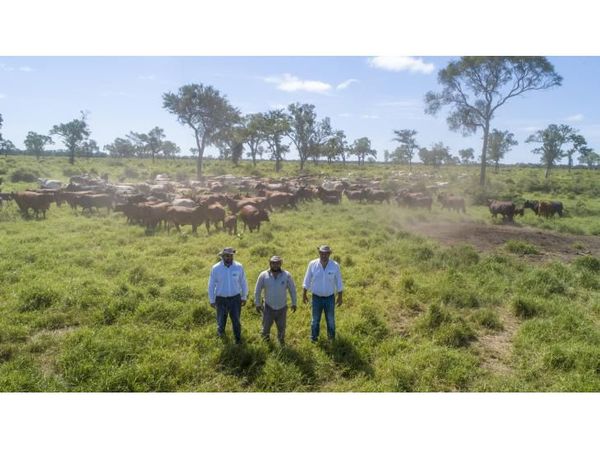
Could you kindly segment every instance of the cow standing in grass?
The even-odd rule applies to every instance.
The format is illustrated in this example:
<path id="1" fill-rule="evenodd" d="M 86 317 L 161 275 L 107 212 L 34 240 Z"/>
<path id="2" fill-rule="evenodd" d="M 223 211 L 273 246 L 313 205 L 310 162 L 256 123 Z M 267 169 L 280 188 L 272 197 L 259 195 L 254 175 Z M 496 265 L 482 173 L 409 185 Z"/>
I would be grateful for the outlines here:
<path id="1" fill-rule="evenodd" d="M 509 222 L 513 222 L 514 217 L 516 208 L 514 202 L 510 201 L 488 200 L 488 206 L 493 218 L 496 218 L 498 214 L 502 215 L 503 219 Z"/>

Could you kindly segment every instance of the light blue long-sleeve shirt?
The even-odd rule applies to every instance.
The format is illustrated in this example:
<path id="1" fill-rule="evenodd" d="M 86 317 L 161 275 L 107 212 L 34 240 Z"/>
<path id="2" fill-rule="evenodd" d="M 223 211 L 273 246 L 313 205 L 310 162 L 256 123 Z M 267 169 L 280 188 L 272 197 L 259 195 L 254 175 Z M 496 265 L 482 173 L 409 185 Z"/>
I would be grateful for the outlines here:
<path id="1" fill-rule="evenodd" d="M 217 296 L 224 297 L 231 297 L 240 294 L 243 301 L 247 299 L 248 290 L 246 278 L 242 264 L 235 261 L 228 267 L 221 261 L 212 267 L 209 278 L 208 285 L 208 295 L 210 304 L 214 304 Z"/>

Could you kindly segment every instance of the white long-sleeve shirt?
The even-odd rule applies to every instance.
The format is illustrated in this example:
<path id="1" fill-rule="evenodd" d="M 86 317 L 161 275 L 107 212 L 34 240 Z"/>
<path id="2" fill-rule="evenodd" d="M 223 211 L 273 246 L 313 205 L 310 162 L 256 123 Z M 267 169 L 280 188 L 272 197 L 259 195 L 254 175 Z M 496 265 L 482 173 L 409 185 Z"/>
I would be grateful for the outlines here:
<path id="1" fill-rule="evenodd" d="M 303 288 L 304 288 L 319 296 L 327 297 L 343 291 L 343 287 L 341 273 L 338 263 L 330 259 L 324 269 L 319 259 L 316 259 L 309 262 L 303 284 Z"/>
<path id="2" fill-rule="evenodd" d="M 235 261 L 228 267 L 221 261 L 212 267 L 209 278 L 208 285 L 208 295 L 210 304 L 214 304 L 217 296 L 224 297 L 231 297 L 240 294 L 243 301 L 247 299 L 248 290 L 246 278 L 242 264 Z"/>

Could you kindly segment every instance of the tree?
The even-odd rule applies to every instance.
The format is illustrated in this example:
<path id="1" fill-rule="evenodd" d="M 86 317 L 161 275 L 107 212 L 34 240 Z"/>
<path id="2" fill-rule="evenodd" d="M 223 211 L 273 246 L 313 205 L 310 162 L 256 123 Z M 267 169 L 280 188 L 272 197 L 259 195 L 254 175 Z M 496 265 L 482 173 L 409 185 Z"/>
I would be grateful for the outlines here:
<path id="1" fill-rule="evenodd" d="M 150 155 L 152 158 L 153 163 L 156 156 L 160 154 L 165 141 L 163 140 L 166 136 L 163 129 L 159 127 L 155 127 L 147 133 L 130 132 L 127 136 L 133 143 L 137 150 L 138 155 L 141 156 Z"/>
<path id="2" fill-rule="evenodd" d="M 510 151 L 512 146 L 518 145 L 518 142 L 514 138 L 514 134 L 507 131 L 502 131 L 495 129 L 489 134 L 489 160 L 495 162 L 495 172 L 498 173 L 499 167 L 499 161 L 504 158 L 507 152 Z"/>
<path id="3" fill-rule="evenodd" d="M 408 147 L 403 145 L 396 148 L 390 155 L 390 161 L 394 163 L 401 164 L 409 164 L 413 157 L 414 151 L 410 151 Z"/>
<path id="4" fill-rule="evenodd" d="M 364 165 L 365 161 L 365 158 L 369 156 L 376 157 L 377 151 L 371 148 L 371 144 L 370 140 L 366 137 L 362 137 L 354 141 L 351 151 L 353 155 L 357 156 L 359 165 Z"/>
<path id="5" fill-rule="evenodd" d="M 30 131 L 27 135 L 24 141 L 25 146 L 27 151 L 28 152 L 36 156 L 36 159 L 39 159 L 43 155 L 44 149 L 46 145 L 54 143 L 50 136 L 43 135 Z"/>
<path id="6" fill-rule="evenodd" d="M 271 159 L 275 161 L 275 166 L 276 172 L 279 172 L 281 168 L 283 159 L 283 155 L 289 151 L 289 146 L 282 143 L 282 139 L 289 134 L 290 130 L 289 118 L 288 117 L 283 110 L 273 110 L 264 114 L 264 137 L 271 154 Z"/>
<path id="7" fill-rule="evenodd" d="M 261 146 L 265 139 L 265 116 L 261 113 L 254 113 L 256 114 L 251 114 L 244 117 L 244 126 L 243 131 L 244 137 L 244 141 L 249 148 L 248 156 L 252 157 L 253 166 L 256 166 L 256 161 L 257 157 L 262 157 L 263 149 Z"/>
<path id="8" fill-rule="evenodd" d="M 510 99 L 529 91 L 541 90 L 561 85 L 562 77 L 555 72 L 552 64 L 544 57 L 521 57 L 463 57 L 456 61 L 452 61 L 438 73 L 438 81 L 443 87 L 442 92 L 437 93 L 430 91 L 425 95 L 426 108 L 425 112 L 434 115 L 445 106 L 450 106 L 450 113 L 446 120 L 450 129 L 454 131 L 461 130 L 464 136 L 471 135 L 480 129 L 484 132 L 481 157 L 480 185 L 484 187 L 485 181 L 490 125 L 496 111 Z"/>
<path id="9" fill-rule="evenodd" d="M 346 137 L 344 131 L 340 130 L 336 130 L 323 146 L 322 154 L 326 157 L 329 164 L 341 157 L 345 164 L 345 154 L 347 151 L 347 144 Z"/>
<path id="10" fill-rule="evenodd" d="M 99 148 L 96 141 L 92 139 L 91 139 L 84 141 L 81 145 L 79 149 L 79 154 L 87 158 L 94 156 L 94 155 L 99 153 Z"/>
<path id="11" fill-rule="evenodd" d="M 104 150 L 108 152 L 111 157 L 132 157 L 135 155 L 136 149 L 133 143 L 128 139 L 120 138 L 116 138 L 112 144 L 108 144 L 104 146 Z"/>
<path id="12" fill-rule="evenodd" d="M 600 164 L 600 155 L 589 148 L 586 148 L 586 150 L 579 158 L 579 163 L 588 165 L 588 169 L 597 168 Z"/>
<path id="13" fill-rule="evenodd" d="M 409 170 L 411 170 L 412 159 L 416 150 L 419 148 L 416 142 L 415 135 L 416 137 L 417 132 L 416 130 L 406 129 L 400 130 L 392 130 L 396 136 L 393 140 L 398 142 L 401 144 L 399 148 L 402 155 L 402 159 L 408 159 Z"/>
<path id="14" fill-rule="evenodd" d="M 163 94 L 163 108 L 176 115 L 179 122 L 192 128 L 196 142 L 197 152 L 197 178 L 200 179 L 202 175 L 202 166 L 205 148 L 215 143 L 215 140 L 221 131 L 241 121 L 239 111 L 231 105 L 225 96 L 211 86 L 205 86 L 201 84 L 190 84 L 180 87 L 177 94 L 169 93 Z"/>
<path id="15" fill-rule="evenodd" d="M 288 114 L 289 127 L 288 136 L 298 151 L 300 162 L 300 169 L 302 170 L 306 161 L 311 156 L 316 163 L 319 157 L 322 145 L 331 137 L 332 132 L 329 118 L 325 118 L 321 122 L 317 122 L 317 117 L 314 105 L 295 103 L 288 106 L 289 116 Z"/>
<path id="16" fill-rule="evenodd" d="M 51 135 L 57 135 L 61 137 L 64 144 L 69 152 L 69 163 L 74 164 L 76 152 L 80 149 L 84 142 L 90 135 L 91 133 L 88 127 L 86 113 L 81 111 L 81 119 L 75 119 L 67 123 L 62 123 L 58 125 L 54 125 L 50 132 Z"/>
<path id="17" fill-rule="evenodd" d="M 165 158 L 171 158 L 175 159 L 175 158 L 181 151 L 181 150 L 174 142 L 167 140 L 165 141 L 164 141 L 162 146 L 161 149 L 162 156 Z"/>
<path id="18" fill-rule="evenodd" d="M 572 147 L 564 152 L 568 159 L 568 170 L 570 173 L 573 163 L 573 156 L 576 152 L 580 154 L 584 154 L 588 150 L 587 143 L 586 139 L 581 135 L 576 132 L 573 132 L 569 139 L 572 144 Z"/>
<path id="19" fill-rule="evenodd" d="M 0 153 L 4 152 L 5 158 L 6 156 L 7 158 L 8 154 L 13 154 L 17 152 L 17 149 L 13 142 L 7 139 L 3 139 L 1 140 L 0 141 Z"/>
<path id="20" fill-rule="evenodd" d="M 458 151 L 461 161 L 461 163 L 467 165 L 471 163 L 474 159 L 474 149 L 472 148 L 465 148 L 467 149 L 462 149 Z"/>
<path id="21" fill-rule="evenodd" d="M 216 139 L 216 144 L 219 149 L 221 157 L 225 159 L 231 158 L 236 167 L 243 155 L 243 147 L 246 138 L 245 127 L 242 125 L 238 125 L 222 130 L 218 137 Z"/>
<path id="22" fill-rule="evenodd" d="M 541 154 L 541 162 L 546 165 L 545 178 L 547 178 L 556 161 L 561 159 L 564 155 L 562 147 L 570 138 L 574 131 L 569 125 L 559 125 L 551 124 L 546 129 L 537 131 L 536 133 L 529 136 L 526 141 L 528 143 L 539 143 L 543 145 L 531 151 L 536 154 Z"/>

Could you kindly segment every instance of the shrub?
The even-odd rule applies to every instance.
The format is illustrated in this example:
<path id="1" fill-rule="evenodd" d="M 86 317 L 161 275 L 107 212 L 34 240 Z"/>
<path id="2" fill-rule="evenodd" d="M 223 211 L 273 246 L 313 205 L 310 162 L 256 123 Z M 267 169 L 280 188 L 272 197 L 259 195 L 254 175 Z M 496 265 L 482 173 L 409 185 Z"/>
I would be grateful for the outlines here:
<path id="1" fill-rule="evenodd" d="M 528 319 L 540 314 L 542 310 L 541 305 L 536 301 L 532 299 L 523 297 L 514 298 L 511 305 L 515 315 L 523 319 Z"/>
<path id="2" fill-rule="evenodd" d="M 504 328 L 502 323 L 498 315 L 495 311 L 488 309 L 483 309 L 476 311 L 473 317 L 476 323 L 485 327 L 492 330 L 501 330 Z"/>
<path id="3" fill-rule="evenodd" d="M 576 259 L 574 263 L 575 267 L 579 269 L 585 269 L 595 273 L 600 272 L 600 260 L 596 257 L 587 255 Z"/>
<path id="4" fill-rule="evenodd" d="M 442 303 L 448 305 L 452 305 L 461 308 L 469 307 L 470 308 L 478 307 L 481 304 L 476 294 L 471 290 L 458 288 L 454 286 L 450 286 L 442 292 L 440 298 Z"/>
<path id="5" fill-rule="evenodd" d="M 521 241 L 517 240 L 508 240 L 505 244 L 505 248 L 510 252 L 515 254 L 524 255 L 536 255 L 540 253 L 535 246 L 526 242 Z"/>
<path id="6" fill-rule="evenodd" d="M 469 345 L 471 341 L 476 340 L 476 335 L 472 328 L 463 320 L 459 319 L 458 321 L 450 323 L 444 324 L 435 332 L 435 340 L 441 344 L 453 347 L 465 347 Z"/>
<path id="7" fill-rule="evenodd" d="M 45 309 L 55 303 L 60 299 L 60 295 L 55 291 L 49 288 L 43 287 L 34 287 L 21 292 L 20 299 L 21 304 L 19 309 L 21 312 Z"/>
<path id="8" fill-rule="evenodd" d="M 11 177 L 11 182 L 35 182 L 40 176 L 39 172 L 35 170 L 31 169 L 22 168 L 18 168 L 12 172 Z"/>

